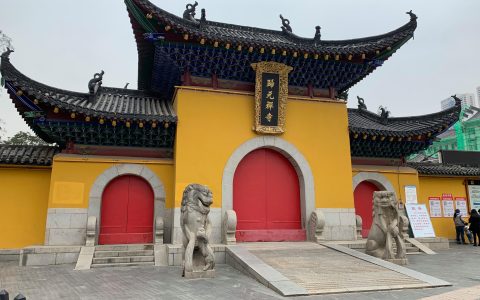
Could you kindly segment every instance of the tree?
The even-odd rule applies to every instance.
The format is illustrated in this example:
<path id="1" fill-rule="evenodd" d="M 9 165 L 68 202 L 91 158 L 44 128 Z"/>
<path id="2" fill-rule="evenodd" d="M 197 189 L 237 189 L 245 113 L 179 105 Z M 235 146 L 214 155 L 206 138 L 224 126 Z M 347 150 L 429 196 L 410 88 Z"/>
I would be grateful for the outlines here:
<path id="1" fill-rule="evenodd" d="M 21 131 L 9 138 L 5 141 L 3 142 L 4 144 L 19 145 L 48 145 L 48 144 L 38 137 L 27 132 Z"/>

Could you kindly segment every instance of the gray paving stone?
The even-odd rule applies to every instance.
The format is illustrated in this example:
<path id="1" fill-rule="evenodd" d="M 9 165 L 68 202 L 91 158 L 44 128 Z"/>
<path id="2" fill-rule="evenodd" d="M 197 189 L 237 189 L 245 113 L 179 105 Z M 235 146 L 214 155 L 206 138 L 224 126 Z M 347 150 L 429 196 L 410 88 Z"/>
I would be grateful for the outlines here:
<path id="1" fill-rule="evenodd" d="M 152 267 L 154 266 L 106 268 L 83 271 L 73 271 L 74 265 L 45 266 L 33 267 L 18 267 L 16 262 L 0 262 L 0 289 L 5 287 L 12 295 L 21 292 L 29 299 L 49 300 L 54 299 L 66 299 L 70 300 L 85 299 L 160 299 L 185 300 L 196 299 L 203 300 L 230 299 L 265 300 L 285 298 L 253 279 L 227 265 L 217 265 L 216 270 L 216 278 L 212 280 L 208 279 L 187 280 L 181 279 L 181 267 Z M 464 245 L 452 245 L 450 250 L 438 250 L 436 255 L 417 255 L 410 258 L 408 268 L 454 283 L 449 287 L 399 290 L 389 291 L 306 296 L 297 297 L 302 300 L 323 299 L 331 300 L 358 299 L 418 299 L 478 285 L 480 281 L 480 274 L 478 270 L 480 252 L 480 248 Z"/>

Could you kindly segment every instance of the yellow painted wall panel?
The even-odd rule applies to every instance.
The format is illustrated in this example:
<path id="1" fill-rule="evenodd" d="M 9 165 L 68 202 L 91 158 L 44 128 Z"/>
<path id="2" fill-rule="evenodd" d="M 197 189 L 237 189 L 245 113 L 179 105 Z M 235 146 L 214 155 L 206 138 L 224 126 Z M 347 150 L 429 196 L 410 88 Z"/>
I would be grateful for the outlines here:
<path id="1" fill-rule="evenodd" d="M 164 185 L 166 196 L 166 207 L 169 208 L 173 207 L 174 169 L 172 160 L 144 159 L 92 156 L 68 155 L 57 155 L 54 160 L 52 172 L 52 181 L 49 200 L 49 208 L 88 208 L 90 190 L 97 178 L 104 172 L 115 165 L 124 164 L 140 164 L 148 167 L 151 171 L 157 175 L 159 179 Z M 69 184 L 73 183 L 77 184 L 76 189 L 70 199 L 66 200 L 65 196 L 58 197 L 55 188 L 60 184 L 64 190 L 72 187 L 66 187 L 65 183 Z M 84 191 L 80 198 L 80 184 L 84 186 Z"/>
<path id="2" fill-rule="evenodd" d="M 65 204 L 70 205 L 78 205 L 83 203 L 84 195 L 84 184 L 77 182 L 66 182 L 58 181 L 54 183 L 52 202 L 52 204 L 59 205 Z"/>
<path id="3" fill-rule="evenodd" d="M 199 183 L 208 185 L 213 192 L 214 200 L 213 207 L 221 207 L 222 198 L 222 179 L 225 166 L 229 158 L 239 146 L 251 139 L 261 136 L 252 130 L 254 122 L 254 96 L 249 94 L 233 93 L 218 91 L 205 91 L 185 89 L 178 89 L 176 96 L 175 105 L 179 119 L 176 138 L 175 161 L 175 207 L 180 206 L 183 190 L 189 183 Z M 308 162 L 312 171 L 315 185 L 316 207 L 353 208 L 353 196 L 351 190 L 351 167 L 346 104 L 340 103 L 288 99 L 286 111 L 286 132 L 279 137 L 294 145 Z"/>
<path id="4" fill-rule="evenodd" d="M 464 184 L 465 178 L 459 177 L 444 177 L 420 176 L 420 189 L 418 195 L 418 199 L 419 203 L 427 204 L 426 205 L 429 210 L 428 197 L 440 197 L 444 194 L 451 194 L 455 197 L 463 197 L 467 199 L 466 189 Z M 455 239 L 455 228 L 452 217 L 443 217 L 441 218 L 431 218 L 436 236 L 441 237 L 445 237 L 451 239 Z M 468 221 L 468 216 L 464 219 Z"/>
<path id="5" fill-rule="evenodd" d="M 1 214 L 0 221 L 0 249 L 8 248 L 13 249 L 33 245 L 41 245 L 44 243 L 48 198 L 50 182 L 51 169 L 47 168 L 5 167 L 0 167 L 0 210 Z"/>

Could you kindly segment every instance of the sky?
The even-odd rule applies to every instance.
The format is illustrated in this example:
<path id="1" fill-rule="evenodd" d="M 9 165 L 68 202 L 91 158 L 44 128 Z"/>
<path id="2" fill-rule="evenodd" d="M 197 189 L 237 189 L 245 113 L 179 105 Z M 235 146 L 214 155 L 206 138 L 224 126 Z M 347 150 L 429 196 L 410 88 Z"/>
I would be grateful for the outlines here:
<path id="1" fill-rule="evenodd" d="M 356 107 L 356 95 L 363 97 L 369 109 L 376 112 L 379 105 L 386 106 L 395 117 L 433 113 L 440 110 L 440 101 L 456 93 L 474 93 L 476 87 L 480 85 L 480 0 L 337 0 L 333 1 L 317 0 L 246 0 L 238 1 L 216 0 L 199 0 L 199 8 L 205 8 L 208 20 L 279 30 L 281 25 L 280 14 L 289 19 L 294 33 L 301 36 L 314 37 L 316 24 L 322 26 L 322 40 L 341 40 L 382 34 L 395 29 L 408 22 L 409 16 L 404 13 L 411 10 L 419 16 L 415 37 L 394 54 L 385 64 L 351 89 L 348 107 Z M 136 88 L 137 78 L 137 51 L 130 23 L 123 0 L 41 0 L 0 0 L 0 29 L 12 38 L 15 51 L 10 57 L 13 64 L 24 74 L 37 81 L 59 88 L 82 92 L 88 92 L 87 83 L 95 73 L 104 70 L 103 86 L 123 87 L 129 81 L 129 88 Z M 29 130 L 2 87 L 0 94 L 0 117 L 6 130 L 5 136 L 10 136 L 21 130 Z M 151 0 L 158 6 L 181 17 L 185 8 L 186 1 Z"/>

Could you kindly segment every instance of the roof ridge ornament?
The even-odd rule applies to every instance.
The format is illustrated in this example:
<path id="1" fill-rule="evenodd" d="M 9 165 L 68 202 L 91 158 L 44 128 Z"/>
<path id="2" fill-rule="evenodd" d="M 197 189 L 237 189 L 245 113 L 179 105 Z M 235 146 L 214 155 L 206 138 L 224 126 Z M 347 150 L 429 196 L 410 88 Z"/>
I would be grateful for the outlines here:
<path id="1" fill-rule="evenodd" d="M 7 47 L 5 53 L 4 51 L 1 55 L 1 58 L 4 59 L 9 60 L 9 57 L 12 52 L 14 52 L 14 50 L 9 48 L 10 47 Z"/>
<path id="2" fill-rule="evenodd" d="M 321 31 L 320 33 L 321 27 L 317 25 L 315 28 L 316 30 L 314 38 L 314 42 L 316 43 L 320 42 L 321 38 Z"/>
<path id="3" fill-rule="evenodd" d="M 417 15 L 412 12 L 412 10 L 411 10 L 408 12 L 405 13 L 411 16 L 410 17 L 411 21 L 418 19 Z"/>
<path id="4" fill-rule="evenodd" d="M 357 95 L 358 103 L 358 109 L 361 110 L 367 110 L 367 107 L 365 103 L 364 99 L 358 96 Z"/>
<path id="5" fill-rule="evenodd" d="M 283 17 L 281 13 L 280 16 L 280 17 L 282 21 L 282 25 L 284 26 L 281 26 L 282 31 L 285 32 L 293 33 L 292 29 L 290 25 L 290 20 Z"/>
<path id="6" fill-rule="evenodd" d="M 197 5 L 198 7 L 198 2 L 196 1 L 195 0 L 194 4 L 188 4 L 186 5 L 186 9 L 183 14 L 183 19 L 190 21 L 194 23 L 198 24 L 198 22 L 195 18 L 196 10 Z"/>
<path id="7" fill-rule="evenodd" d="M 381 120 L 382 118 L 382 123 L 384 124 L 388 123 L 388 119 L 390 115 L 390 111 L 388 111 L 387 107 L 379 106 L 379 109 L 378 109 Z"/>
<path id="8" fill-rule="evenodd" d="M 462 100 L 455 95 L 457 94 L 451 96 L 455 101 L 455 106 L 461 106 L 462 102 Z"/>
<path id="9" fill-rule="evenodd" d="M 200 25 L 204 25 L 206 22 L 206 12 L 205 8 L 202 8 L 201 11 Z"/>
<path id="10" fill-rule="evenodd" d="M 93 96 L 97 93 L 102 84 L 103 74 L 104 76 L 104 72 L 102 69 L 100 73 L 95 73 L 92 79 L 89 81 L 88 86 L 90 95 Z"/>

